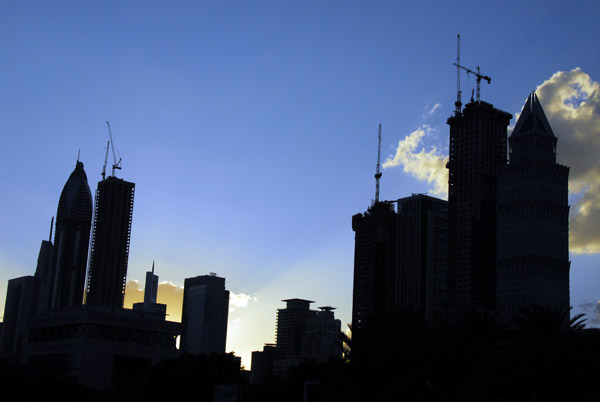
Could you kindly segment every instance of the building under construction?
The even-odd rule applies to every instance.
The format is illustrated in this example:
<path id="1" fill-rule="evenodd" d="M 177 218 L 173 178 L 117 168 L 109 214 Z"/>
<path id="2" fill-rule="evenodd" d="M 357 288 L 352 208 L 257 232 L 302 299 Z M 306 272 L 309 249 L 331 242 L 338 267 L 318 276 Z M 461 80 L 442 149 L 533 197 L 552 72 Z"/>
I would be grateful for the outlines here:
<path id="1" fill-rule="evenodd" d="M 98 183 L 96 194 L 95 209 L 87 287 L 86 304 L 93 304 L 123 308 L 130 242 L 135 184 L 116 177 L 111 176 Z"/>

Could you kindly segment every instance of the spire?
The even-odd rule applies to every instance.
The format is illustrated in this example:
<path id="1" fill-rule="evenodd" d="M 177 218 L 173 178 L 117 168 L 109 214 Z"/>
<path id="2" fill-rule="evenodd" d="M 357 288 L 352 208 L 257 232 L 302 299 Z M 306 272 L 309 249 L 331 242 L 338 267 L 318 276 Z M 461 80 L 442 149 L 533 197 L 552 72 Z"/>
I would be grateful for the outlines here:
<path id="1" fill-rule="evenodd" d="M 552 130 L 544 112 L 540 102 L 535 92 L 532 92 L 529 96 L 511 136 L 519 136 L 531 132 L 535 132 L 541 134 L 545 134 L 554 138 L 556 138 Z"/>
<path id="2" fill-rule="evenodd" d="M 510 151 L 510 163 L 514 163 L 523 160 L 544 160 L 555 163 L 556 159 L 556 148 L 557 140 L 547 119 L 537 95 L 534 92 L 529 95 L 521 114 L 509 139 Z"/>

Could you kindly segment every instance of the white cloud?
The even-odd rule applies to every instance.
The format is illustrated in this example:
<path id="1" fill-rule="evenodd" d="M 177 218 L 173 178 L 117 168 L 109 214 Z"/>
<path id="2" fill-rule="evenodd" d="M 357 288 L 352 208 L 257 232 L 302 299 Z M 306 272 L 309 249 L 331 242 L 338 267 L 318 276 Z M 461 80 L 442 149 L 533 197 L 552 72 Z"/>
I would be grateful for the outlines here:
<path id="1" fill-rule="evenodd" d="M 536 92 L 553 130 L 558 139 L 557 152 L 557 161 L 570 167 L 569 182 L 569 191 L 572 197 L 570 221 L 570 250 L 575 253 L 600 253 L 600 84 L 593 81 L 589 75 L 577 68 L 570 71 L 557 72 L 553 76 L 537 87 Z"/>
<path id="2" fill-rule="evenodd" d="M 430 107 L 429 108 L 429 103 L 425 108 L 425 110 L 423 115 L 423 119 L 426 119 L 432 116 L 435 112 L 441 105 L 441 103 L 437 103 Z"/>
<path id="3" fill-rule="evenodd" d="M 229 306 L 229 311 L 232 312 L 237 308 L 247 308 L 249 301 L 256 301 L 259 299 L 255 296 L 252 296 L 242 293 L 237 294 L 230 291 Z"/>
<path id="4" fill-rule="evenodd" d="M 409 174 L 420 181 L 424 181 L 433 186 L 431 193 L 437 197 L 447 198 L 448 173 L 446 167 L 448 157 L 438 152 L 437 148 L 433 146 L 427 151 L 422 147 L 417 153 L 417 150 L 424 136 L 432 132 L 431 126 L 426 125 L 422 125 L 403 139 L 399 141 L 395 156 L 386 160 L 383 165 L 384 168 L 402 166 L 404 172 Z"/>
<path id="5" fill-rule="evenodd" d="M 536 88 L 536 92 L 552 128 L 558 138 L 557 155 L 558 162 L 570 167 L 569 190 L 571 197 L 570 234 L 570 252 L 582 254 L 600 252 L 600 84 L 592 80 L 590 76 L 577 68 L 567 72 L 558 72 Z M 433 130 L 427 125 L 423 125 L 400 141 L 395 156 L 384 161 L 384 168 L 402 166 L 404 172 L 419 180 L 424 181 L 433 186 L 432 194 L 443 198 L 447 197 L 448 172 L 445 167 L 448 157 L 438 152 L 435 146 L 426 151 L 420 144 L 425 135 L 429 135 Z M 438 108 L 437 104 L 430 109 L 425 108 L 432 113 Z M 513 128 L 509 127 L 509 136 Z M 517 120 L 520 113 L 515 113 Z"/>
<path id="6" fill-rule="evenodd" d="M 586 327 L 591 328 L 600 328 L 600 302 L 594 303 L 589 302 L 587 303 L 580 304 L 576 307 L 578 307 L 578 312 L 585 314 L 586 324 Z"/>

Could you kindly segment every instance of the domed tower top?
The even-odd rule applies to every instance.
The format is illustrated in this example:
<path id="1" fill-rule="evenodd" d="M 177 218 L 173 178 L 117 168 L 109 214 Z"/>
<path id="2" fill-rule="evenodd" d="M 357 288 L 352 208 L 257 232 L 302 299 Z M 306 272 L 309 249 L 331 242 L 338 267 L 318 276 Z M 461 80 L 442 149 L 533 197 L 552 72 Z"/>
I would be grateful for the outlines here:
<path id="1" fill-rule="evenodd" d="M 85 172 L 83 163 L 77 160 L 75 169 L 71 174 L 62 191 L 59 202 L 57 212 L 57 223 L 64 219 L 71 218 L 91 222 L 93 207 L 93 203 L 90 189 L 87 181 L 87 177 Z"/>

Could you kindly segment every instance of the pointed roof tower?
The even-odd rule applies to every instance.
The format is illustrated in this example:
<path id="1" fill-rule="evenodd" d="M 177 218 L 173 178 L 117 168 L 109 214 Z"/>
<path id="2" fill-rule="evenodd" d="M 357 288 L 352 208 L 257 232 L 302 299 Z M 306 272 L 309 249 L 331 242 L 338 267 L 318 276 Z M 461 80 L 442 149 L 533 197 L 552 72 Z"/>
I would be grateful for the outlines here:
<path id="1" fill-rule="evenodd" d="M 68 218 L 73 218 L 91 222 L 93 208 L 91 192 L 87 180 L 87 176 L 85 172 L 83 163 L 78 160 L 75 168 L 62 190 L 57 210 L 57 224 L 61 221 Z"/>
<path id="2" fill-rule="evenodd" d="M 543 160 L 556 163 L 556 150 L 557 138 L 554 134 L 537 96 L 535 92 L 530 94 L 512 134 L 509 139 L 510 153 L 510 159 L 511 163 L 527 160 Z"/>

